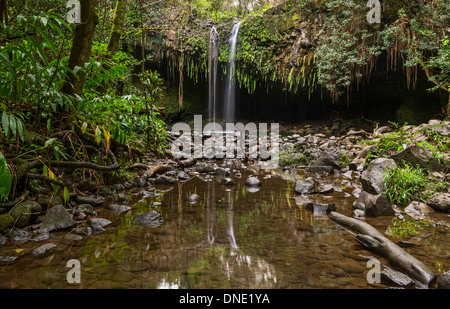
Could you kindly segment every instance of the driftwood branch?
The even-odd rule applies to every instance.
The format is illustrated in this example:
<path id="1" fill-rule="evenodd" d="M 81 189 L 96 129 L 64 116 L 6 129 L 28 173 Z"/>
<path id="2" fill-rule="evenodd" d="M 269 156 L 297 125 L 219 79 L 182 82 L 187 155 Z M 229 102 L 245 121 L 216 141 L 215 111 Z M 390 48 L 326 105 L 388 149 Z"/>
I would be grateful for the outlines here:
<path id="1" fill-rule="evenodd" d="M 405 273 L 413 279 L 428 286 L 436 280 L 435 274 L 424 264 L 418 260 L 387 238 L 380 232 L 366 222 L 340 214 L 335 212 L 331 212 L 330 218 L 337 223 L 357 233 L 356 241 L 368 249 L 384 257 L 394 266 Z"/>

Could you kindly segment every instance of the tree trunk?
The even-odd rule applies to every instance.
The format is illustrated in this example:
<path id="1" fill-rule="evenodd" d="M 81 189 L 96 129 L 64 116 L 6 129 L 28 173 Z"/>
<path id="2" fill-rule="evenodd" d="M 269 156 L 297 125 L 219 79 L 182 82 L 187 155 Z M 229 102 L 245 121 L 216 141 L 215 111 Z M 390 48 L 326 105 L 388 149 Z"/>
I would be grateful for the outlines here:
<path id="1" fill-rule="evenodd" d="M 113 23 L 111 32 L 107 48 L 111 57 L 116 53 L 118 49 L 123 28 L 125 19 L 125 13 L 127 4 L 127 0 L 117 0 L 113 19 Z"/>
<path id="2" fill-rule="evenodd" d="M 8 23 L 7 8 L 7 0 L 0 0 L 0 22 L 4 22 L 7 26 Z"/>
<path id="3" fill-rule="evenodd" d="M 107 59 L 112 59 L 119 47 L 120 39 L 122 33 L 125 20 L 125 15 L 127 3 L 127 0 L 117 0 L 112 24 L 112 29 L 110 34 L 109 41 L 107 47 L 108 52 Z M 98 91 L 102 94 L 106 92 L 108 85 L 108 81 L 104 80 L 99 87 Z M 109 70 L 109 65 L 105 62 L 104 66 L 103 64 L 104 69 Z"/>
<path id="4" fill-rule="evenodd" d="M 335 212 L 331 212 L 330 217 L 331 219 L 339 224 L 348 228 L 357 233 L 356 241 L 368 249 L 378 254 L 383 256 L 394 266 L 405 273 L 412 278 L 428 286 L 436 280 L 436 276 L 428 267 L 391 241 L 376 229 L 367 223 L 363 221 L 340 214 Z"/>
<path id="5" fill-rule="evenodd" d="M 98 22 L 97 8 L 98 0 L 80 0 L 81 19 L 81 23 L 76 25 L 69 58 L 68 63 L 69 68 L 73 70 L 76 66 L 84 68 L 85 63 L 89 62 L 91 54 L 94 32 Z M 62 92 L 71 95 L 76 94 L 80 95 L 82 92 L 85 76 L 81 69 L 76 75 L 69 73 L 68 74 L 61 89 Z M 73 117 L 78 108 L 78 102 L 76 102 L 71 113 Z"/>

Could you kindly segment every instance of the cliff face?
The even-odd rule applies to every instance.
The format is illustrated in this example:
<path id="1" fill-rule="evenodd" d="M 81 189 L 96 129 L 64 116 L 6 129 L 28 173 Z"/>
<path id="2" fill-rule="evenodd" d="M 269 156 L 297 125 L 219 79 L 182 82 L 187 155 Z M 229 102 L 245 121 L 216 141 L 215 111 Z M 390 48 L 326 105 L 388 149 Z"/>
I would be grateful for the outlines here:
<path id="1" fill-rule="evenodd" d="M 355 107 L 351 114 L 377 115 L 383 110 L 382 117 L 393 120 L 417 122 L 405 109 L 414 108 L 424 111 L 424 118 L 431 117 L 440 111 L 439 95 L 431 95 L 425 90 L 432 86 L 417 66 L 405 66 L 406 60 L 401 53 L 404 46 L 397 32 L 401 28 L 408 12 L 411 20 L 425 7 L 423 3 L 399 0 L 384 4 L 381 8 L 382 24 L 370 23 L 367 16 L 370 10 L 365 1 L 348 0 L 300 1 L 293 0 L 266 10 L 263 14 L 245 16 L 241 21 L 236 57 L 237 65 L 236 77 L 243 103 L 267 107 L 275 100 L 284 103 L 288 116 L 295 118 L 305 112 L 288 106 L 310 100 L 322 114 L 322 104 L 334 104 L 325 111 Z M 158 46 L 154 60 L 167 71 L 167 78 L 178 81 L 187 78 L 204 85 L 207 79 L 209 35 L 212 25 L 218 29 L 220 43 L 219 60 L 223 75 L 227 75 L 226 66 L 228 59 L 228 40 L 232 27 L 239 19 L 233 18 L 219 22 L 205 21 L 190 15 L 186 22 L 159 33 L 163 38 L 162 44 Z M 254 114 L 249 107 L 242 106 L 242 111 L 249 110 L 248 114 Z M 421 108 L 423 101 L 427 102 L 429 108 Z"/>

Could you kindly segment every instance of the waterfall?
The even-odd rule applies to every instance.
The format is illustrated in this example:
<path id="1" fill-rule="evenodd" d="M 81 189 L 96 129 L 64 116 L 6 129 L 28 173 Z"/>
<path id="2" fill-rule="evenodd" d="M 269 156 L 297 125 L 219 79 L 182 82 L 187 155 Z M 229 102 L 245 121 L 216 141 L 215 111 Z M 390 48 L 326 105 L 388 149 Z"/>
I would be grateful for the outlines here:
<path id="1" fill-rule="evenodd" d="M 224 120 L 227 122 L 234 122 L 235 114 L 235 67 L 236 45 L 239 29 L 241 21 L 240 23 L 235 24 L 232 30 L 231 35 L 229 41 L 230 50 L 228 66 L 227 71 L 228 77 L 226 80 L 225 96 L 224 105 Z"/>
<path id="2" fill-rule="evenodd" d="M 210 38 L 208 54 L 208 88 L 209 92 L 208 107 L 208 120 L 215 123 L 216 112 L 217 94 L 218 91 L 217 86 L 217 75 L 218 65 L 219 43 L 219 35 L 215 27 L 213 26 L 210 31 Z"/>

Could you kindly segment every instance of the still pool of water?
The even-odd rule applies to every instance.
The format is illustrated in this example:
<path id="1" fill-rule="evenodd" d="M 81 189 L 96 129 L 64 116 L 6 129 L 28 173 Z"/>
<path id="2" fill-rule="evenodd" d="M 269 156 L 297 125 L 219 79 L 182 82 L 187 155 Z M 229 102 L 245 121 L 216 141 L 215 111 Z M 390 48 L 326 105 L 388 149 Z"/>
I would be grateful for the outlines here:
<path id="1" fill-rule="evenodd" d="M 337 212 L 350 216 L 355 197 L 350 194 L 354 189 L 351 185 L 344 188 L 339 177 L 333 176 L 322 178 L 321 183 L 333 184 L 336 189 L 333 193 L 302 197 L 294 192 L 294 179 L 303 176 L 279 171 L 259 171 L 249 165 L 241 170 L 242 177 L 229 176 L 235 180 L 235 186 L 223 186 L 220 182 L 223 177 L 210 175 L 197 175 L 188 181 L 169 186 L 158 186 L 154 188 L 136 189 L 128 193 L 128 201 L 124 203 L 134 208 L 119 215 L 103 207 L 97 208 L 98 216 L 114 221 L 105 232 L 84 237 L 81 241 L 66 243 L 62 237 L 71 231 L 60 231 L 51 235 L 51 239 L 40 242 L 9 245 L 0 249 L 0 256 L 17 256 L 17 260 L 0 263 L 0 288 L 191 288 L 232 288 L 268 288 L 272 289 L 289 288 L 385 288 L 384 284 L 369 284 L 366 278 L 369 268 L 366 263 L 373 255 L 354 240 L 354 235 L 344 230 L 331 221 L 328 215 L 319 216 L 304 207 L 308 200 L 335 204 Z M 450 269 L 450 246 L 448 231 L 426 234 L 417 246 L 405 249 L 437 273 Z M 134 217 L 152 210 L 159 212 L 164 218 L 164 223 L 156 228 L 143 226 L 131 221 Z M 66 279 L 69 269 L 65 264 L 71 259 L 77 259 L 81 266 L 81 284 L 69 284 Z M 40 256 L 32 255 L 33 249 L 49 241 L 57 245 L 53 250 Z M 385 230 L 393 217 L 366 219 L 380 230 Z M 249 174 L 257 175 L 263 185 L 256 188 L 245 187 L 244 182 Z M 195 205 L 188 202 L 187 197 L 194 193 L 201 197 Z M 387 262 L 377 257 L 382 264 Z"/>

